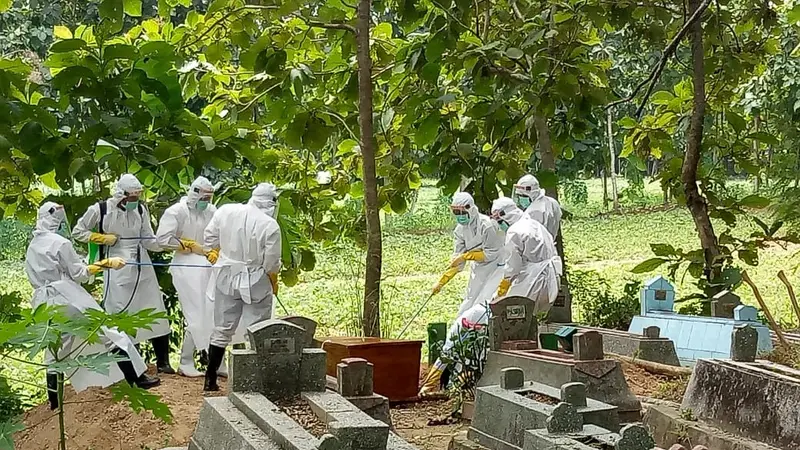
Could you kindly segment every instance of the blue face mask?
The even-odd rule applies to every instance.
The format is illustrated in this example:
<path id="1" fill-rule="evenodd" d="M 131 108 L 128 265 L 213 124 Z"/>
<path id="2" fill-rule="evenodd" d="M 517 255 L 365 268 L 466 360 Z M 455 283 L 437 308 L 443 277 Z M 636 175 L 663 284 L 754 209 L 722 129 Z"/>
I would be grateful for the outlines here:
<path id="1" fill-rule="evenodd" d="M 521 196 L 517 198 L 517 203 L 520 208 L 524 210 L 528 208 L 532 202 L 530 198 L 525 196 Z"/>
<path id="2" fill-rule="evenodd" d="M 206 210 L 209 204 L 209 202 L 208 201 L 198 200 L 196 204 L 196 208 L 201 211 L 202 211 Z"/>
<path id="3" fill-rule="evenodd" d="M 139 201 L 128 201 L 125 205 L 125 209 L 128 211 L 132 211 L 137 209 L 139 205 Z"/>
<path id="4" fill-rule="evenodd" d="M 456 215 L 456 220 L 458 224 L 465 225 L 469 223 L 470 219 L 469 215 L 463 214 L 465 215 Z"/>
<path id="5" fill-rule="evenodd" d="M 502 221 L 498 223 L 501 230 L 505 232 L 509 229 L 510 225 L 506 222 L 504 221 Z"/>

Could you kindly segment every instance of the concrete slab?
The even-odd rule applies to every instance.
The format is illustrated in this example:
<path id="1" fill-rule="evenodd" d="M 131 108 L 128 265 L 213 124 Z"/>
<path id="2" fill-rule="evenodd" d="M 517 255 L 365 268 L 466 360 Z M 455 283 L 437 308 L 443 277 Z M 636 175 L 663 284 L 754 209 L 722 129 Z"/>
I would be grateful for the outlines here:
<path id="1" fill-rule="evenodd" d="M 700 360 L 695 367 L 681 407 L 691 410 L 695 416 L 716 427 L 728 432 L 758 440 L 774 446 L 786 448 L 800 448 L 800 394 L 800 376 L 769 363 L 751 363 L 717 360 Z"/>
<path id="2" fill-rule="evenodd" d="M 247 418 L 257 426 L 284 450 L 316 450 L 319 445 L 319 441 L 271 402 L 265 396 L 255 393 L 230 393 L 229 399 Z"/>
<path id="3" fill-rule="evenodd" d="M 254 424 L 226 397 L 205 398 L 194 434 L 189 445 L 189 450 L 217 450 L 226 449 L 249 450 L 282 450 L 279 446 Z"/>

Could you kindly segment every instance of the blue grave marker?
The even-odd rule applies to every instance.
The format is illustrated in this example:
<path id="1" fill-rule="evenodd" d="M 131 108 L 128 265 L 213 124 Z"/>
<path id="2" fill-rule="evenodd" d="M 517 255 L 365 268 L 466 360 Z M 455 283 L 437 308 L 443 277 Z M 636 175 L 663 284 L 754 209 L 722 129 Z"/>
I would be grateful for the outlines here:
<path id="1" fill-rule="evenodd" d="M 665 311 L 672 312 L 674 307 L 675 294 L 675 290 L 671 283 L 662 276 L 658 276 L 649 280 L 645 283 L 641 293 L 641 314 L 646 315 L 653 311 Z"/>

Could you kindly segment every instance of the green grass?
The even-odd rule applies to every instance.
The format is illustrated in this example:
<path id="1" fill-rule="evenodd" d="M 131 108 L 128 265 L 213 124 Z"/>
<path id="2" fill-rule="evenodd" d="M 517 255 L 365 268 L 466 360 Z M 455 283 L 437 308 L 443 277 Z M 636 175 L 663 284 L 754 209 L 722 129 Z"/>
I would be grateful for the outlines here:
<path id="1" fill-rule="evenodd" d="M 619 292 L 629 279 L 647 279 L 655 274 L 632 275 L 630 271 L 637 263 L 652 256 L 649 244 L 663 242 L 688 250 L 699 246 L 693 222 L 687 210 L 683 206 L 661 211 L 662 195 L 657 183 L 646 183 L 643 196 L 623 199 L 623 207 L 638 209 L 653 207 L 653 211 L 634 214 L 605 214 L 602 201 L 602 183 L 598 180 L 587 180 L 589 198 L 586 204 L 573 205 L 566 202 L 564 206 L 573 216 L 562 225 L 567 261 L 570 267 L 596 271 L 609 281 L 612 290 Z M 453 221 L 448 210 L 448 202 L 431 183 L 426 182 L 410 212 L 400 216 L 384 215 L 384 247 L 382 297 L 383 336 L 395 337 L 424 300 L 451 258 Z M 357 334 L 363 290 L 364 252 L 350 243 L 318 248 L 316 270 L 302 274 L 296 286 L 283 288 L 279 298 L 292 313 L 305 315 L 319 321 L 318 336 Z M 760 289 L 774 315 L 787 325 L 796 326 L 798 320 L 792 315 L 785 289 L 776 276 L 777 270 L 784 270 L 799 291 L 800 283 L 794 269 L 800 264 L 799 245 L 784 249 L 777 246 L 760 252 L 760 266 L 746 268 Z M 438 295 L 432 298 L 406 334 L 405 338 L 426 339 L 426 323 L 452 321 L 465 291 L 468 276 L 466 272 L 459 275 Z M 0 262 L 0 291 L 14 289 L 29 297 L 31 291 L 24 274 L 22 262 Z M 679 296 L 692 293 L 692 280 L 687 276 L 676 281 Z M 746 303 L 756 305 L 752 292 L 745 285 L 736 291 Z M 747 235 L 755 227 L 745 219 L 736 230 L 736 235 Z M 747 183 L 733 183 L 737 189 L 747 191 Z M 717 234 L 724 230 L 723 224 L 715 222 Z M 620 190 L 627 185 L 620 180 Z"/>

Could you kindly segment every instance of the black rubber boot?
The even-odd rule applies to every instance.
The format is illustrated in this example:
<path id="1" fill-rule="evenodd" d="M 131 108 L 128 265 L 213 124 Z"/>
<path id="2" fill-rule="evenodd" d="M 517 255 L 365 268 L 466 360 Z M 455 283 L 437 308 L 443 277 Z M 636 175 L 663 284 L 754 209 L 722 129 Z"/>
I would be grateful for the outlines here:
<path id="1" fill-rule="evenodd" d="M 138 377 L 131 361 L 127 360 L 128 361 L 120 361 L 116 363 L 123 374 L 127 383 L 132 386 L 135 385 L 143 389 L 148 389 L 160 385 L 160 379 L 157 377 L 152 377 L 144 373 Z M 116 348 L 111 352 L 124 357 L 129 358 L 129 355 L 123 350 Z"/>
<path id="2" fill-rule="evenodd" d="M 205 378 L 204 391 L 219 391 L 219 387 L 217 383 L 217 372 L 221 364 L 225 354 L 225 348 L 212 345 L 210 345 L 208 352 L 209 364 L 206 371 Z"/>
<path id="3" fill-rule="evenodd" d="M 56 410 L 58 407 L 58 374 L 54 373 L 47 373 L 46 377 L 47 383 L 47 390 L 48 398 L 51 410 Z"/>
<path id="4" fill-rule="evenodd" d="M 151 339 L 151 343 L 153 347 L 157 362 L 157 369 L 158 373 L 170 374 L 174 374 L 177 372 L 170 366 L 169 359 L 169 334 L 167 335 Z"/>

